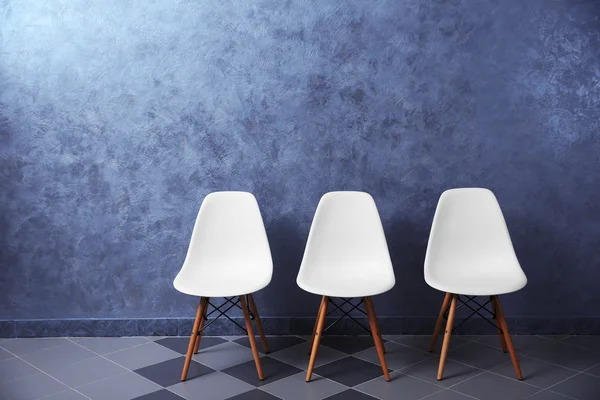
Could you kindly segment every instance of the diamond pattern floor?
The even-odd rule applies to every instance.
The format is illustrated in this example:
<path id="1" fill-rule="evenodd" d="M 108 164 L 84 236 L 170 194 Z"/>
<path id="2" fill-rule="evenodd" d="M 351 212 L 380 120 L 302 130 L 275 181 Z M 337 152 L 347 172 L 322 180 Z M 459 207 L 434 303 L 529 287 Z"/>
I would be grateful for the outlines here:
<path id="1" fill-rule="evenodd" d="M 512 336 L 524 374 L 524 381 L 520 382 L 515 379 L 509 356 L 500 350 L 498 336 L 456 336 L 451 346 L 443 380 L 436 381 L 439 351 L 426 352 L 429 336 L 385 336 L 386 358 L 392 379 L 389 383 L 383 380 L 376 352 L 369 336 L 327 336 L 323 338 L 311 384 L 304 381 L 308 360 L 309 343 L 302 336 L 270 336 L 268 341 L 271 352 L 265 355 L 258 342 L 265 379 L 259 382 L 247 337 L 203 337 L 199 354 L 194 356 L 186 383 L 179 380 L 189 338 L 180 337 L 154 338 L 69 338 L 9 339 L 0 341 L 0 400 L 67 400 L 102 399 L 121 400 L 234 399 L 238 400 L 301 399 L 329 400 L 408 399 L 450 400 L 487 399 L 600 399 L 600 336 Z"/>

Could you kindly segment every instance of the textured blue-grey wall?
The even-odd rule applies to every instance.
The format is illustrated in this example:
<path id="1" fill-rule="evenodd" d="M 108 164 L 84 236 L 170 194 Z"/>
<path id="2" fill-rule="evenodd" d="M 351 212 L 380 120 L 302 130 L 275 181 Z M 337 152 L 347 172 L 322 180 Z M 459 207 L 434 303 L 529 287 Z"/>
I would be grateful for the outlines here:
<path id="1" fill-rule="evenodd" d="M 273 283 L 256 297 L 264 316 L 314 316 L 319 301 L 296 287 L 295 278 L 313 213 L 322 193 L 333 190 L 364 190 L 371 193 L 379 206 L 395 266 L 397 286 L 376 301 L 380 316 L 435 316 L 441 297 L 423 282 L 422 267 L 428 232 L 439 193 L 450 187 L 483 186 L 496 191 L 529 282 L 526 289 L 505 299 L 507 314 L 525 316 L 600 316 L 600 139 L 600 2 L 591 0 L 335 1 L 216 1 L 0 0 L 0 318 L 106 318 L 193 316 L 196 301 L 173 290 L 172 281 L 183 260 L 197 210 L 205 194 L 217 190 L 249 190 L 256 194 L 265 218 L 275 264 Z"/>

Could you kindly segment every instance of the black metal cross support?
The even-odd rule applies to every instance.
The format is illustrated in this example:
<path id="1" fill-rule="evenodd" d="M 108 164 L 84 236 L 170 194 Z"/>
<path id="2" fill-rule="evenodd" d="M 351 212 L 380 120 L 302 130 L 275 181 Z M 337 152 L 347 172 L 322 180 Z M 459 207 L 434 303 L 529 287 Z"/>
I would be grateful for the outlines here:
<path id="1" fill-rule="evenodd" d="M 495 323 L 495 314 L 491 311 L 485 307 L 492 302 L 491 298 L 486 302 L 482 304 L 478 303 L 475 299 L 475 296 L 462 296 L 466 298 L 466 301 L 463 300 L 460 295 L 457 295 L 457 299 L 462 303 L 457 309 L 457 311 L 460 307 L 465 306 L 471 310 L 472 312 L 456 326 L 452 330 L 453 333 L 456 330 L 464 323 L 476 314 L 480 316 L 484 320 L 488 323 L 495 327 L 502 334 L 502 329 Z M 494 322 L 490 321 L 489 317 L 480 313 L 482 309 L 489 313 L 494 321 Z M 480 307 L 475 308 L 470 305 L 470 301 Z M 445 312 L 444 318 L 447 319 L 449 310 Z"/>
<path id="2" fill-rule="evenodd" d="M 336 308 L 325 314 L 327 316 L 334 312 L 338 310 L 342 312 L 342 316 L 337 319 L 324 329 L 323 332 L 324 333 L 345 317 L 349 318 L 365 330 L 371 335 L 371 331 L 360 322 L 352 316 L 349 313 L 355 310 L 359 310 L 362 314 L 367 315 L 365 311 L 358 307 L 365 301 L 361 298 L 359 302 L 355 304 L 352 303 L 352 298 L 342 298 L 342 303 L 338 305 L 329 297 L 329 302 Z M 341 308 L 348 304 L 352 307 L 348 311 Z"/>
<path id="3" fill-rule="evenodd" d="M 239 299 L 234 297 L 230 298 L 224 297 L 225 302 L 218 307 L 212 303 L 208 299 L 206 308 L 209 305 L 213 307 L 213 310 L 209 313 L 206 314 L 205 319 L 216 312 L 220 313 L 214 319 L 200 329 L 198 333 L 202 332 L 222 316 L 223 316 L 229 320 L 234 324 L 247 333 L 246 327 L 241 326 L 238 322 L 234 320 L 226 314 L 229 310 L 235 307 L 242 309 Z M 248 310 L 251 316 L 251 319 L 254 319 L 254 315 L 250 311 L 249 305 L 248 306 Z M 229 307 L 223 311 L 222 308 L 229 305 Z M 247 300 L 247 305 L 249 303 Z"/>

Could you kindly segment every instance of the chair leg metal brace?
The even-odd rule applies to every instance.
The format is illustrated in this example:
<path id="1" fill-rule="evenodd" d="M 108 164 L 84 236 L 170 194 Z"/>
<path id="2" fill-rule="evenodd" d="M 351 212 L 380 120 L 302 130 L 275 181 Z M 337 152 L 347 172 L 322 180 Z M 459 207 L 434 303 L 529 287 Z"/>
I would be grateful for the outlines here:
<path id="1" fill-rule="evenodd" d="M 447 312 L 447 320 L 443 343 L 441 352 L 437 378 L 438 380 L 442 379 L 450 341 L 451 334 L 455 330 L 473 315 L 477 314 L 496 327 L 500 340 L 502 348 L 504 352 L 508 351 L 518 379 L 523 380 L 522 373 L 505 318 L 498 296 L 490 296 L 490 300 L 486 303 L 480 304 L 475 301 L 473 296 L 467 296 L 467 302 L 463 301 L 458 294 L 447 293 L 445 297 L 437 319 L 430 345 L 429 351 L 432 352 L 435 346 L 436 340 Z M 473 312 L 457 326 L 453 328 L 453 324 L 457 307 L 457 301 L 470 308 Z M 494 322 L 492 322 L 478 311 L 483 309 L 492 315 Z M 477 309 L 473 308 L 468 304 L 470 301 L 480 306 Z M 491 312 L 485 307 L 489 302 L 493 307 Z"/>
<path id="2" fill-rule="evenodd" d="M 311 342 L 311 348 L 309 351 L 310 358 L 306 378 L 306 382 L 310 382 L 317 354 L 319 344 L 324 331 L 330 328 L 345 316 L 349 317 L 360 326 L 367 330 L 372 334 L 382 368 L 386 381 L 390 380 L 389 372 L 387 366 L 384 355 L 385 350 L 373 304 L 370 297 L 365 297 L 357 304 L 352 304 L 349 299 L 343 299 L 344 302 L 339 306 L 332 301 L 328 296 L 323 296 L 322 299 L 313 331 Z M 324 329 L 325 317 L 331 313 L 327 313 L 327 307 L 330 302 L 333 305 L 344 314 L 328 327 Z M 357 309 L 368 317 L 370 327 L 370 331 L 348 313 L 355 309 Z M 347 311 L 340 308 L 346 304 L 349 304 L 353 307 Z M 365 306 L 366 312 L 357 307 L 364 302 Z"/>
<path id="3" fill-rule="evenodd" d="M 186 380 L 193 353 L 197 354 L 199 349 L 202 331 L 207 328 L 219 318 L 224 316 L 247 333 L 248 335 L 259 379 L 264 379 L 254 335 L 252 328 L 251 320 L 254 319 L 260 336 L 265 353 L 269 352 L 266 339 L 254 300 L 251 294 L 239 296 L 237 302 L 225 297 L 225 303 L 218 307 L 211 304 L 208 297 L 202 297 L 199 304 L 190 339 L 181 377 L 182 382 Z M 234 307 L 241 308 L 244 314 L 245 328 L 243 327 L 225 313 Z M 207 317 L 216 312 L 218 314 L 212 321 L 206 324 Z M 214 309 L 208 314 L 208 305 L 212 305 Z M 224 311 L 221 309 L 229 305 Z"/>

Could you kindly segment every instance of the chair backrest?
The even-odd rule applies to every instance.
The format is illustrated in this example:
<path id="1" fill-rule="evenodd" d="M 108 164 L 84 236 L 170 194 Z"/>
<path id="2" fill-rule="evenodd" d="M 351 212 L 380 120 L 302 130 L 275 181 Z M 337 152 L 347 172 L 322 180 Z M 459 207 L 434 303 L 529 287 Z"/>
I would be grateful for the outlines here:
<path id="1" fill-rule="evenodd" d="M 250 272 L 271 275 L 273 266 L 268 240 L 258 204 L 253 194 L 246 192 L 213 192 L 206 196 L 201 206 L 196 220 L 187 254 L 182 270 L 189 268 L 211 268 L 220 269 L 219 273 L 233 274 L 244 272 Z"/>
<path id="2" fill-rule="evenodd" d="M 460 188 L 445 191 L 441 196 L 436 210 L 429 239 L 425 262 L 425 280 L 430 276 L 449 275 L 457 272 L 470 273 L 476 276 L 486 269 L 495 269 L 498 275 L 506 274 L 507 276 L 517 271 L 521 271 L 501 209 L 495 196 L 490 190 L 482 188 Z"/>
<path id="3" fill-rule="evenodd" d="M 359 269 L 368 271 L 371 275 L 394 280 L 394 273 L 380 217 L 373 198 L 366 192 L 339 191 L 326 193 L 319 202 L 310 231 L 303 259 L 299 273 L 299 277 L 303 274 L 310 274 L 311 270 L 327 269 L 333 274 L 345 274 L 352 275 L 354 270 Z"/>

